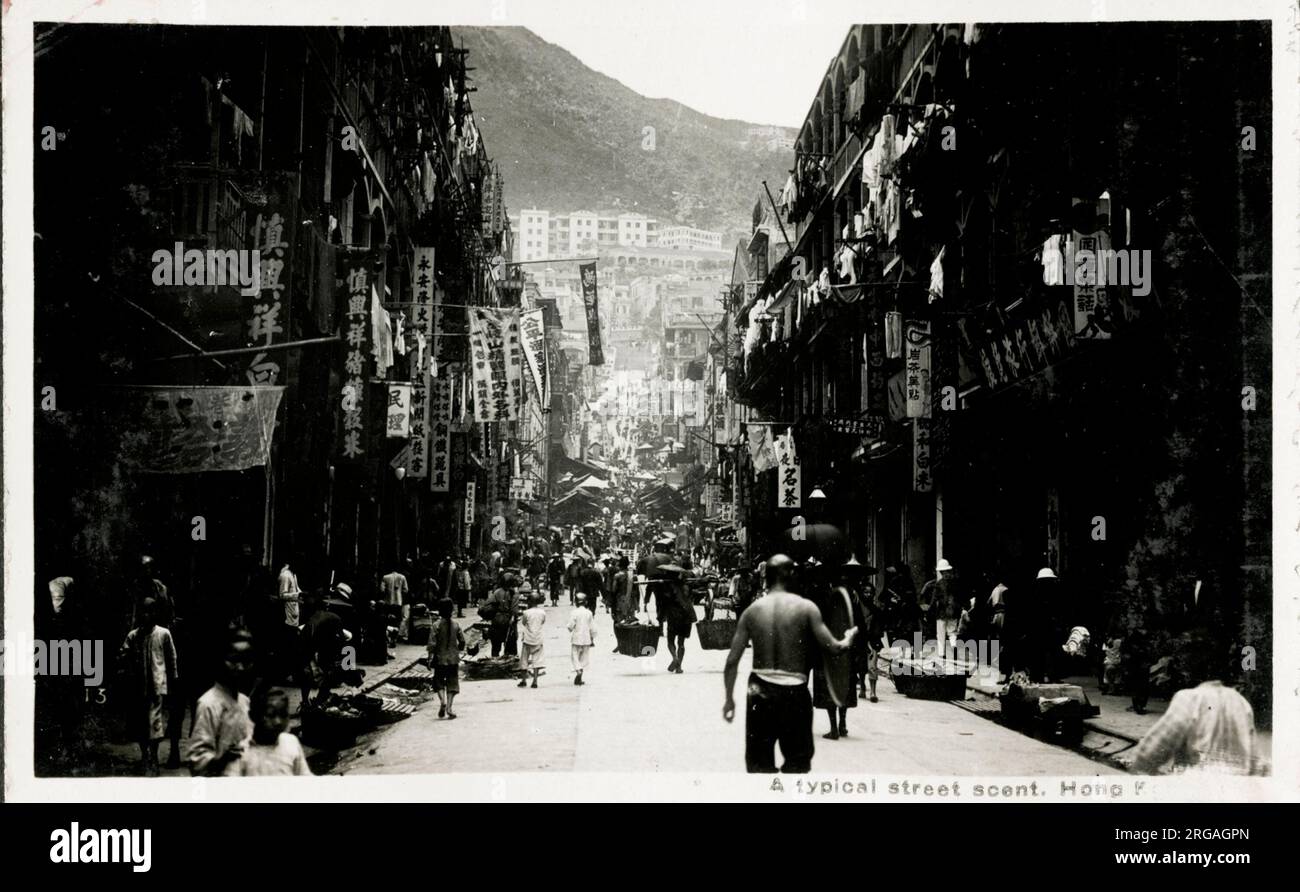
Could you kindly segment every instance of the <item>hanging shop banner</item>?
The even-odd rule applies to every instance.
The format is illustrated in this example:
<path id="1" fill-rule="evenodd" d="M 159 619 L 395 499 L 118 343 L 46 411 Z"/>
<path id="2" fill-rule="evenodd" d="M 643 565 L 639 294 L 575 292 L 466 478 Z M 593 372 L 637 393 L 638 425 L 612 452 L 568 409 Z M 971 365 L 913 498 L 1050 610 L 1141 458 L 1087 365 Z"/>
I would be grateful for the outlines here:
<path id="1" fill-rule="evenodd" d="M 411 386 L 407 384 L 388 384 L 386 434 L 387 438 L 405 438 L 410 436 L 410 418 Z"/>
<path id="2" fill-rule="evenodd" d="M 463 522 L 467 529 L 472 525 L 474 518 L 476 494 L 476 481 L 468 481 L 466 484 L 466 492 L 463 518 Z"/>
<path id="3" fill-rule="evenodd" d="M 117 405 L 113 417 L 113 434 L 121 437 L 120 461 L 126 466 L 145 473 L 190 473 L 208 471 L 238 471 L 268 464 L 277 411 L 285 387 L 281 386 L 244 385 L 235 386 L 154 387 L 150 386 L 113 388 L 111 397 Z"/>
<path id="4" fill-rule="evenodd" d="M 837 433 L 846 434 L 874 440 L 882 436 L 884 427 L 884 419 L 877 416 L 868 416 L 856 418 L 833 416 L 822 419 L 828 429 Z"/>
<path id="5" fill-rule="evenodd" d="M 413 458 L 408 471 L 411 477 L 421 479 L 427 475 L 429 449 L 428 444 L 430 393 L 430 382 L 427 369 L 419 369 L 413 373 L 417 380 L 411 384 L 410 415 L 410 430 L 409 435 Z"/>
<path id="6" fill-rule="evenodd" d="M 267 205 L 256 214 L 250 230 L 252 248 L 258 260 L 257 292 L 251 298 L 251 311 L 247 323 L 247 340 L 250 346 L 269 347 L 288 330 L 289 293 L 292 265 L 291 231 L 288 222 L 296 218 L 290 193 L 286 189 L 285 197 L 270 196 Z M 275 385 L 280 372 L 280 365 L 268 357 L 275 355 L 268 352 L 254 353 L 245 372 L 249 384 Z"/>
<path id="7" fill-rule="evenodd" d="M 474 307 L 469 310 L 470 322 L 469 340 L 470 346 L 475 422 L 492 422 L 517 420 L 519 416 L 520 377 L 516 377 L 512 388 L 510 361 L 507 352 L 507 328 L 510 323 L 507 317 L 513 320 L 516 350 L 520 353 L 517 334 L 517 318 L 513 312 Z"/>
<path id="8" fill-rule="evenodd" d="M 905 352 L 906 415 L 910 418 L 931 418 L 931 323 L 927 320 L 909 320 L 906 325 Z"/>
<path id="9" fill-rule="evenodd" d="M 450 487 L 450 423 L 452 399 L 452 380 L 445 376 L 430 380 L 428 418 L 429 472 L 430 488 L 431 492 L 448 492 Z"/>
<path id="10" fill-rule="evenodd" d="M 536 483 L 533 479 L 523 476 L 517 476 L 510 479 L 509 490 L 509 498 L 515 500 L 531 501 L 536 500 Z"/>
<path id="11" fill-rule="evenodd" d="M 866 398 L 864 407 L 869 418 L 883 430 L 889 411 L 887 388 L 887 378 L 885 374 L 886 340 L 883 313 L 873 312 L 864 344 L 864 373 L 866 377 Z"/>
<path id="12" fill-rule="evenodd" d="M 520 330 L 526 363 L 535 388 L 544 409 L 550 406 L 550 399 L 545 338 L 544 313 L 540 307 L 520 313 Z"/>
<path id="13" fill-rule="evenodd" d="M 425 349 L 411 368 L 412 381 L 410 442 L 412 457 L 408 472 L 411 477 L 421 479 L 426 477 L 430 461 L 429 442 L 431 388 L 430 361 L 435 352 L 433 309 L 435 290 L 434 247 L 416 247 L 412 264 L 413 305 L 411 309 L 413 331 L 424 339 Z"/>
<path id="14" fill-rule="evenodd" d="M 1053 307 L 1044 308 L 1039 314 L 1015 321 L 978 345 L 977 351 L 985 382 L 991 390 L 998 390 L 1031 376 L 1069 355 L 1077 346 L 1073 315 L 1067 301 L 1062 300 Z"/>
<path id="15" fill-rule="evenodd" d="M 913 491 L 919 493 L 927 493 L 932 491 L 933 485 L 931 462 L 931 418 L 917 418 L 913 420 L 914 430 L 913 471 Z"/>
<path id="16" fill-rule="evenodd" d="M 589 341 L 589 365 L 604 365 L 604 358 L 602 348 L 597 289 L 597 264 L 594 262 L 580 265 L 583 300 L 586 316 Z"/>
<path id="17" fill-rule="evenodd" d="M 520 318 L 521 314 L 518 309 L 503 311 L 503 329 L 505 337 L 505 347 L 507 380 L 510 397 L 515 407 L 516 417 L 521 416 L 526 397 L 525 380 L 525 360 Z"/>
<path id="18" fill-rule="evenodd" d="M 796 456 L 791 452 L 786 452 L 777 469 L 777 507 L 782 508 L 799 508 L 801 504 L 801 468 Z"/>
<path id="19" fill-rule="evenodd" d="M 1073 334 L 1077 339 L 1110 339 L 1113 326 L 1111 303 L 1105 285 L 1099 283 L 1099 272 L 1106 267 L 1102 256 L 1109 253 L 1110 245 L 1109 235 L 1103 229 L 1087 233 L 1074 230 L 1072 242 L 1067 247 L 1065 262 L 1072 267 L 1066 271 L 1073 283 Z M 1082 204 L 1092 210 L 1088 217 L 1095 220 L 1103 213 L 1108 220 L 1110 215 L 1109 198 L 1097 203 L 1075 198 L 1073 204 L 1077 211 Z"/>
<path id="20" fill-rule="evenodd" d="M 367 252 L 341 253 L 342 279 L 347 312 L 342 325 L 345 354 L 341 397 L 342 419 L 341 458 L 352 462 L 361 459 L 368 448 L 366 390 L 372 367 L 370 336 L 371 257 Z"/>

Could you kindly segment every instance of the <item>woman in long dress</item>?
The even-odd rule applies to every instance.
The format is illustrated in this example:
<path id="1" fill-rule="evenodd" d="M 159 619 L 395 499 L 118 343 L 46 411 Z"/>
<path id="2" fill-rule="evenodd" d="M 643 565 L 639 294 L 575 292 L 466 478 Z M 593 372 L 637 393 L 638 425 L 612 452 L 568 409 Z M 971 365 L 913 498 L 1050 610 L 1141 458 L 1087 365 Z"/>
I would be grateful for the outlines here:
<path id="1" fill-rule="evenodd" d="M 858 696 L 854 653 L 850 650 L 840 654 L 820 653 L 820 663 L 814 671 L 814 708 L 827 710 L 830 721 L 830 732 L 822 736 L 830 741 L 848 735 L 847 710 L 857 706 Z M 823 620 L 833 636 L 841 639 L 850 627 L 862 625 L 862 615 L 852 591 L 849 577 L 853 575 L 847 564 L 837 575 L 834 585 L 817 584 L 819 593 L 815 600 L 821 611 Z"/>

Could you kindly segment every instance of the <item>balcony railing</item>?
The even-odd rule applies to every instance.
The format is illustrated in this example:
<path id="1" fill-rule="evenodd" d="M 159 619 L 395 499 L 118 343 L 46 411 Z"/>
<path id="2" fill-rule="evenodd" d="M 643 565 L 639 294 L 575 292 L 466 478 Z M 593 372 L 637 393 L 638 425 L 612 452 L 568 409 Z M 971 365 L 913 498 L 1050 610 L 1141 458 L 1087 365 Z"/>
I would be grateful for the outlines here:
<path id="1" fill-rule="evenodd" d="M 196 243 L 212 249 L 242 249 L 246 246 L 247 234 L 245 204 L 230 178 L 221 171 L 208 165 L 197 165 L 183 167 L 175 171 L 170 184 L 172 233 L 176 239 Z"/>

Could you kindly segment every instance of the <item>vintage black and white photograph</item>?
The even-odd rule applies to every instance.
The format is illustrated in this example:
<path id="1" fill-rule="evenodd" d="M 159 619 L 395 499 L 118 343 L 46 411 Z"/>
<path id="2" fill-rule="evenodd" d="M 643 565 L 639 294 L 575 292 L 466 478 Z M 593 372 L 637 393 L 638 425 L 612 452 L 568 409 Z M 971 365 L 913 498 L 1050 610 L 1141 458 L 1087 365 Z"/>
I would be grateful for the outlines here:
<path id="1" fill-rule="evenodd" d="M 1149 783 L 1211 783 L 1204 796 L 1277 773 L 1272 730 L 1295 699 L 1275 703 L 1274 462 L 1292 434 L 1274 426 L 1275 137 L 1275 19 L 1117 20 L 1081 4 L 1072 21 L 1017 20 L 970 8 L 971 22 L 890 20 L 865 4 L 801 0 L 718 4 L 500 2 L 438 5 L 228 21 L 200 1 L 127 22 L 52 15 L 31 27 L 31 233 L 6 194 L 6 241 L 31 238 L 31 304 L 5 310 L 6 374 L 30 375 L 30 415 L 27 457 L 5 477 L 30 497 L 6 507 L 6 561 L 22 544 L 30 575 L 6 571 L 6 769 L 30 778 L 161 785 L 168 779 L 277 776 L 290 800 L 318 777 L 549 775 L 579 799 L 609 797 L 623 775 L 643 793 L 661 776 L 725 777 L 727 795 L 757 797 L 826 775 L 867 799 L 1140 798 Z"/>

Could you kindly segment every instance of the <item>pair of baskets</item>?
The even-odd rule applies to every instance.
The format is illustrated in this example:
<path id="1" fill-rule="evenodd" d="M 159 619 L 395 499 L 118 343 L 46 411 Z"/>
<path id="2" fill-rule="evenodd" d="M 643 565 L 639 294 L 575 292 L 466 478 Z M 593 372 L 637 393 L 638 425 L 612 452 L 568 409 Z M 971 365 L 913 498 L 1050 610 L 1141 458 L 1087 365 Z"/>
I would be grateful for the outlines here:
<path id="1" fill-rule="evenodd" d="M 657 624 L 653 625 L 637 622 L 615 624 L 614 630 L 620 654 L 633 657 L 645 657 L 654 656 L 657 652 L 658 641 L 662 635 L 662 627 Z"/>

